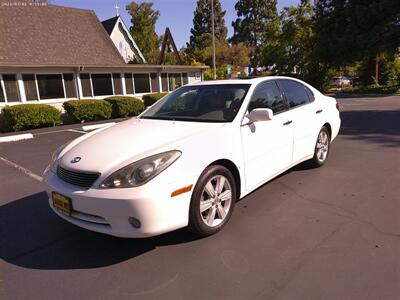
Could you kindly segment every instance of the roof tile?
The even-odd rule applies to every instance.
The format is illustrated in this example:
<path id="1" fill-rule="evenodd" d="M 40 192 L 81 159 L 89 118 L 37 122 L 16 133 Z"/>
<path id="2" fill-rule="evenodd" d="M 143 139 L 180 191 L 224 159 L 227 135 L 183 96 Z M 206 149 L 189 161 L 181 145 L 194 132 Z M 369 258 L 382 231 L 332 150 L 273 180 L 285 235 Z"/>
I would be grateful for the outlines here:
<path id="1" fill-rule="evenodd" d="M 19 65 L 89 65 L 125 65 L 124 61 L 118 52 L 104 28 L 93 11 L 50 5 L 44 6 L 0 6 L 0 65 L 6 66 Z"/>

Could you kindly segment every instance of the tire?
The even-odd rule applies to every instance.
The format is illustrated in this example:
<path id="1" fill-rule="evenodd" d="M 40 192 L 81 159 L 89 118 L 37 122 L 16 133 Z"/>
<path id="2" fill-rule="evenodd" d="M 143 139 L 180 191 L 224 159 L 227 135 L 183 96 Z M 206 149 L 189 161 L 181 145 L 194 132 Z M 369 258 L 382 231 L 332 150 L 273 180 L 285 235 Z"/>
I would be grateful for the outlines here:
<path id="1" fill-rule="evenodd" d="M 189 230 L 200 236 L 209 236 L 221 230 L 227 223 L 232 215 L 237 196 L 235 180 L 231 172 L 225 167 L 218 165 L 213 165 L 204 170 L 194 189 L 191 200 L 189 214 Z"/>
<path id="2" fill-rule="evenodd" d="M 320 167 L 325 164 L 326 161 L 328 157 L 330 149 L 330 135 L 328 129 L 324 126 L 323 126 L 320 131 L 318 135 L 314 150 L 314 155 L 312 159 L 310 161 L 311 166 L 314 167 Z"/>

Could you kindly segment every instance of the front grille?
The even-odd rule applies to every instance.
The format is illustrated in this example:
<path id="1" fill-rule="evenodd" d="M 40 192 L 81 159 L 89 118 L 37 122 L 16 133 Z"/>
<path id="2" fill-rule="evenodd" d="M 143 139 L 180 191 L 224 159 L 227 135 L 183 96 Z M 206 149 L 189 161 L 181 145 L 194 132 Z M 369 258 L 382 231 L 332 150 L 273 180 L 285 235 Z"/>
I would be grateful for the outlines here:
<path id="1" fill-rule="evenodd" d="M 57 176 L 64 181 L 70 184 L 77 186 L 86 188 L 90 188 L 100 175 L 99 173 L 91 173 L 77 172 L 69 170 L 66 169 L 60 166 L 58 166 L 57 171 Z"/>

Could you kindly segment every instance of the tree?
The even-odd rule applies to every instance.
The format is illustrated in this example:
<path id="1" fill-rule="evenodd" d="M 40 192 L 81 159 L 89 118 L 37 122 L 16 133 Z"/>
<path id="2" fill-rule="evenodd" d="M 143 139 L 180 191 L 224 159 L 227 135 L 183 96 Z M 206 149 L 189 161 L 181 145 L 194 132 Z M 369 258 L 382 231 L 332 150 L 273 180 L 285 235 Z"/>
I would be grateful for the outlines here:
<path id="1" fill-rule="evenodd" d="M 155 25 L 157 21 L 160 14 L 158 10 L 153 10 L 153 3 L 149 2 L 143 2 L 139 4 L 134 1 L 130 2 L 132 3 L 126 5 L 126 9 L 131 16 L 131 23 L 130 32 L 136 43 L 146 59 L 148 63 L 155 64 L 158 58 L 160 41 L 155 31 Z"/>
<path id="2" fill-rule="evenodd" d="M 197 45 L 197 38 L 202 36 L 205 34 L 212 34 L 212 15 L 211 0 L 197 0 L 197 6 L 194 12 L 193 27 L 191 30 L 191 33 L 189 45 L 200 46 L 204 45 Z M 223 8 L 218 0 L 214 0 L 214 20 L 215 36 L 216 40 L 226 40 L 227 34 L 227 30 L 224 18 L 226 11 L 221 9 Z"/>
<path id="3" fill-rule="evenodd" d="M 319 58 L 335 67 L 339 67 L 357 61 L 363 61 L 372 67 L 370 73 L 376 82 L 379 82 L 379 62 L 382 57 L 392 56 L 397 50 L 400 45 L 400 1 L 384 0 L 342 0 L 338 1 L 324 0 L 318 0 L 316 3 L 316 22 L 317 50 Z"/>
<path id="4" fill-rule="evenodd" d="M 253 49 L 251 60 L 252 65 L 255 70 L 260 65 L 262 48 L 269 39 L 276 40 L 276 38 L 279 33 L 279 21 L 277 9 L 277 0 L 239 0 L 235 5 L 238 18 L 232 23 L 234 30 L 234 34 L 231 39 L 231 42 L 236 43 L 242 42 Z"/>
<path id="5" fill-rule="evenodd" d="M 236 44 L 233 44 L 228 47 L 222 51 L 221 52 L 221 60 L 226 64 L 230 64 L 230 65 L 243 68 L 248 66 L 250 63 L 250 58 L 251 48 L 245 45 L 245 43 L 240 43 Z"/>
<path id="6" fill-rule="evenodd" d="M 186 52 L 191 58 L 209 65 L 212 65 L 208 55 L 203 51 L 207 48 L 212 46 L 212 25 L 211 0 L 198 0 L 196 8 L 194 12 L 193 27 L 191 30 L 191 34 L 189 44 L 188 42 Z M 220 43 L 226 41 L 227 33 L 227 27 L 226 29 L 224 18 L 226 11 L 222 10 L 219 0 L 214 0 L 214 19 L 215 37 L 216 41 Z"/>

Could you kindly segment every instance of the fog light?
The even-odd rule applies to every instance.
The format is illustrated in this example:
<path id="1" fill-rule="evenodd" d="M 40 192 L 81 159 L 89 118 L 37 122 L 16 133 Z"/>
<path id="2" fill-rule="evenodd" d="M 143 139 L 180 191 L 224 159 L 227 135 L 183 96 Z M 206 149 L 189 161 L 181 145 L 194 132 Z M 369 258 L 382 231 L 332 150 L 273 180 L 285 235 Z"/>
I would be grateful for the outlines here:
<path id="1" fill-rule="evenodd" d="M 128 220 L 131 225 L 135 228 L 139 228 L 141 227 L 141 223 L 138 219 L 133 217 L 129 217 L 129 219 Z"/>

